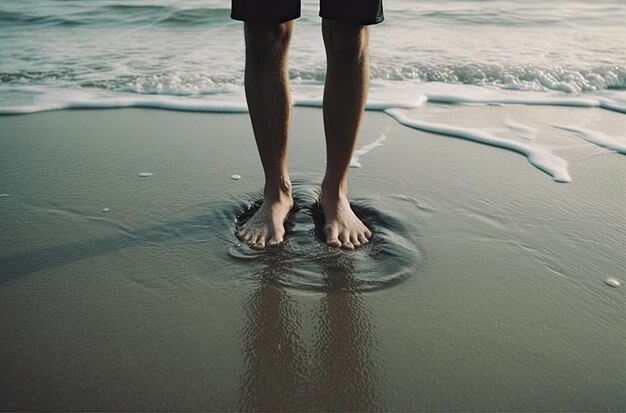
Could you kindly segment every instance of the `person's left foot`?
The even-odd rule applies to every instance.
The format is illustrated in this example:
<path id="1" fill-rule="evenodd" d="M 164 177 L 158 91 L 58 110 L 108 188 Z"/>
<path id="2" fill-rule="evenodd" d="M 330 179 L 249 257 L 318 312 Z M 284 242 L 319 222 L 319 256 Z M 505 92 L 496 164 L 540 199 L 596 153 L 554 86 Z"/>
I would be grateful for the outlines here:
<path id="1" fill-rule="evenodd" d="M 326 244 L 332 247 L 352 250 L 368 243 L 372 233 L 355 214 L 345 196 L 333 197 L 322 197 L 320 201 L 325 220 L 324 231 L 326 238 Z"/>

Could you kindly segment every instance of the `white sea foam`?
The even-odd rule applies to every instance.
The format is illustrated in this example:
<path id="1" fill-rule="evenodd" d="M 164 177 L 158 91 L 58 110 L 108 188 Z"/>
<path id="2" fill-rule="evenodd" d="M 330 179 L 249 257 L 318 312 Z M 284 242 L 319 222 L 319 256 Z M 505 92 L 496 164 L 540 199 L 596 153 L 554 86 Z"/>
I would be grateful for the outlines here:
<path id="1" fill-rule="evenodd" d="M 105 208 L 107 207 L 103 208 L 102 208 L 101 212 L 106 213 L 110 211 L 110 208 Z"/>
<path id="2" fill-rule="evenodd" d="M 626 103 L 622 102 L 614 101 L 607 99 L 600 99 L 599 102 L 599 106 L 603 108 L 617 112 L 624 113 L 626 113 Z"/>
<path id="3" fill-rule="evenodd" d="M 417 83 L 413 82 L 409 83 L 383 80 L 372 80 L 370 84 L 366 106 L 366 110 L 381 111 L 390 108 L 410 109 L 423 105 L 428 99 Z M 293 105 L 303 107 L 323 107 L 323 102 L 322 96 L 323 92 L 323 83 L 315 83 L 297 82 L 292 86 L 293 90 Z"/>
<path id="4" fill-rule="evenodd" d="M 424 202 L 417 199 L 417 198 L 405 195 L 397 195 L 396 198 L 413 203 L 417 208 L 424 211 L 432 212 L 435 210 L 431 206 Z"/>
<path id="5" fill-rule="evenodd" d="M 524 96 L 485 97 L 487 98 L 452 95 L 428 95 L 428 101 L 434 103 L 461 104 L 508 104 L 529 105 L 552 106 L 575 107 L 581 107 L 592 108 L 597 107 L 626 114 L 626 106 L 619 103 L 604 99 L 590 98 L 574 96 L 570 97 L 551 97 L 543 96 L 537 97 L 524 93 Z"/>
<path id="6" fill-rule="evenodd" d="M 139 108 L 160 109 L 193 112 L 238 113 L 247 112 L 247 107 L 243 93 L 201 98 L 161 95 L 142 95 L 111 93 L 100 93 L 70 90 L 61 90 L 55 89 L 46 91 L 36 87 L 26 87 L 13 89 L 36 94 L 32 103 L 25 105 L 0 107 L 0 115 L 14 115 L 66 109 L 100 109 L 123 108 Z"/>
<path id="7" fill-rule="evenodd" d="M 606 284 L 612 287 L 618 287 L 621 285 L 620 281 L 614 278 L 609 278 L 605 280 L 605 282 Z"/>
<path id="8" fill-rule="evenodd" d="M 611 97 L 576 96 L 543 92 L 521 92 L 469 85 L 458 85 L 432 82 L 425 84 L 413 82 L 398 82 L 382 80 L 372 80 L 366 110 L 381 111 L 394 108 L 399 109 L 415 108 L 427 102 L 438 104 L 529 105 L 599 108 L 626 114 L 626 98 L 620 94 L 606 94 Z M 233 113 L 244 113 L 248 110 L 242 86 L 234 89 L 226 94 L 199 96 L 144 95 L 115 92 L 54 89 L 33 86 L 12 87 L 9 91 L 34 96 L 31 102 L 18 105 L 0 106 L 0 115 L 14 115 L 66 109 L 97 109 L 134 107 L 196 112 Z M 322 85 L 302 83 L 293 86 L 293 106 L 322 107 Z"/>
<path id="9" fill-rule="evenodd" d="M 149 177 L 153 176 L 153 173 L 147 172 L 142 172 L 138 173 L 138 176 L 141 177 Z"/>
<path id="10" fill-rule="evenodd" d="M 0 198 L 5 197 L 10 197 L 10 194 L 6 193 L 2 193 L 1 195 L 0 193 Z"/>
<path id="11" fill-rule="evenodd" d="M 575 133 L 576 135 L 589 142 L 594 144 L 626 155 L 626 141 L 620 141 L 620 139 L 606 134 L 602 132 L 583 128 L 574 127 L 559 125 L 552 125 L 558 128 Z"/>
<path id="12" fill-rule="evenodd" d="M 359 168 L 362 166 L 360 162 L 360 158 L 372 150 L 377 147 L 383 146 L 383 142 L 387 139 L 386 133 L 388 132 L 389 128 L 388 126 L 384 133 L 378 138 L 374 141 L 354 151 L 349 166 L 353 168 Z"/>
<path id="13" fill-rule="evenodd" d="M 525 155 L 531 164 L 552 176 L 556 182 L 572 182 L 567 167 L 568 164 L 566 160 L 553 154 L 546 149 L 498 137 L 486 131 L 473 128 L 466 128 L 415 120 L 408 117 L 405 112 L 397 109 L 389 109 L 384 112 L 395 118 L 395 120 L 404 125 L 415 129 L 446 136 L 450 136 L 469 140 L 480 143 L 513 151 Z"/>

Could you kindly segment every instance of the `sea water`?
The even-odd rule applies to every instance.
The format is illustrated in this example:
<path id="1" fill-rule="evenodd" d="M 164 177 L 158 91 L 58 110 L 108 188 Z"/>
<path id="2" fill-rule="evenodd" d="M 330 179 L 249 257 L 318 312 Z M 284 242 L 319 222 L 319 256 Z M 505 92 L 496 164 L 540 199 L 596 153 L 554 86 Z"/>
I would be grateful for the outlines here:
<path id="1" fill-rule="evenodd" d="M 445 124 L 420 124 L 403 110 L 429 104 L 532 105 L 582 107 L 626 113 L 626 61 L 624 3 L 616 0 L 599 3 L 573 0 L 546 3 L 541 1 L 430 1 L 396 0 L 385 5 L 386 21 L 371 30 L 371 83 L 367 110 L 384 110 L 404 125 L 437 134 L 448 135 L 525 154 L 530 163 L 559 182 L 570 182 L 567 159 L 553 153 L 550 147 L 536 141 L 530 146 L 524 136 L 511 140 L 484 130 Z M 118 1 L 32 0 L 0 3 L 0 114 L 20 114 L 60 109 L 133 107 L 208 112 L 247 112 L 243 88 L 244 56 L 243 23 L 231 20 L 229 0 L 150 0 Z M 297 22 L 291 49 L 289 76 L 295 105 L 321 107 L 326 63 L 316 1 L 304 0 L 302 16 Z M 606 133 L 575 123 L 562 128 L 577 138 L 620 153 L 625 141 L 624 134 L 596 139 Z M 533 130 L 539 125 L 517 124 L 516 129 Z"/>
<path id="2" fill-rule="evenodd" d="M 230 2 L 226 0 L 62 0 L 0 1 L 0 113 L 21 113 L 68 107 L 144 106 L 190 110 L 215 110 L 246 111 L 243 88 L 244 49 L 242 23 L 230 19 Z M 371 55 L 372 85 L 370 108 L 406 107 L 418 104 L 424 95 L 435 101 L 454 101 L 477 98 L 477 92 L 487 90 L 492 93 L 486 100 L 498 100 L 498 91 L 516 91 L 515 99 L 544 102 L 546 95 L 552 97 L 551 104 L 605 105 L 624 110 L 626 94 L 625 4 L 619 0 L 595 2 L 581 0 L 539 1 L 476 0 L 472 1 L 395 0 L 385 3 L 386 20 L 371 30 Z M 289 74 L 296 104 L 319 104 L 322 94 L 326 66 L 317 1 L 303 0 L 302 17 L 297 21 L 291 49 Z"/>

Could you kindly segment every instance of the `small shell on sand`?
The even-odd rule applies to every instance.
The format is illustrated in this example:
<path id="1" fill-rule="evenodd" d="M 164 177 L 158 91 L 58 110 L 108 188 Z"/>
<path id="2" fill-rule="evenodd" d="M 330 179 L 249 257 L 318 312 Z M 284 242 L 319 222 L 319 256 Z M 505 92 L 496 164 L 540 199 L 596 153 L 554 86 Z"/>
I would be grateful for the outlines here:
<path id="1" fill-rule="evenodd" d="M 110 211 L 110 208 L 106 208 L 106 207 L 102 209 L 101 212 L 105 213 Z"/>
<path id="2" fill-rule="evenodd" d="M 234 175 L 233 176 L 232 174 L 231 179 L 236 180 L 242 179 L 241 178 L 241 176 L 236 174 Z"/>
<path id="3" fill-rule="evenodd" d="M 609 278 L 605 280 L 605 282 L 606 284 L 612 287 L 618 287 L 621 285 L 620 281 L 614 278 Z"/>
<path id="4" fill-rule="evenodd" d="M 141 177 L 148 177 L 153 176 L 153 173 L 147 172 L 142 172 L 138 173 L 138 176 Z"/>

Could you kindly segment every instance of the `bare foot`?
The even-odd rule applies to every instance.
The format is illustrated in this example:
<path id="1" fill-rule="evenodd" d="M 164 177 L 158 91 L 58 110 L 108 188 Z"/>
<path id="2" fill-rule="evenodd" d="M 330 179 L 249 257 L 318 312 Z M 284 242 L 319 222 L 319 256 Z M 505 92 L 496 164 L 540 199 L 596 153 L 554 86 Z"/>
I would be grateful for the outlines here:
<path id="1" fill-rule="evenodd" d="M 236 235 L 238 239 L 247 243 L 252 249 L 263 249 L 267 247 L 275 246 L 283 242 L 285 231 L 284 222 L 293 205 L 290 187 L 287 191 L 281 190 L 277 196 L 270 196 L 266 195 L 263 203 L 259 209 L 243 226 Z"/>
<path id="2" fill-rule="evenodd" d="M 326 244 L 332 247 L 352 250 L 360 246 L 368 243 L 372 233 L 353 212 L 346 196 L 332 197 L 326 197 L 322 196 L 320 202 L 325 219 L 324 231 L 326 238 Z"/>

